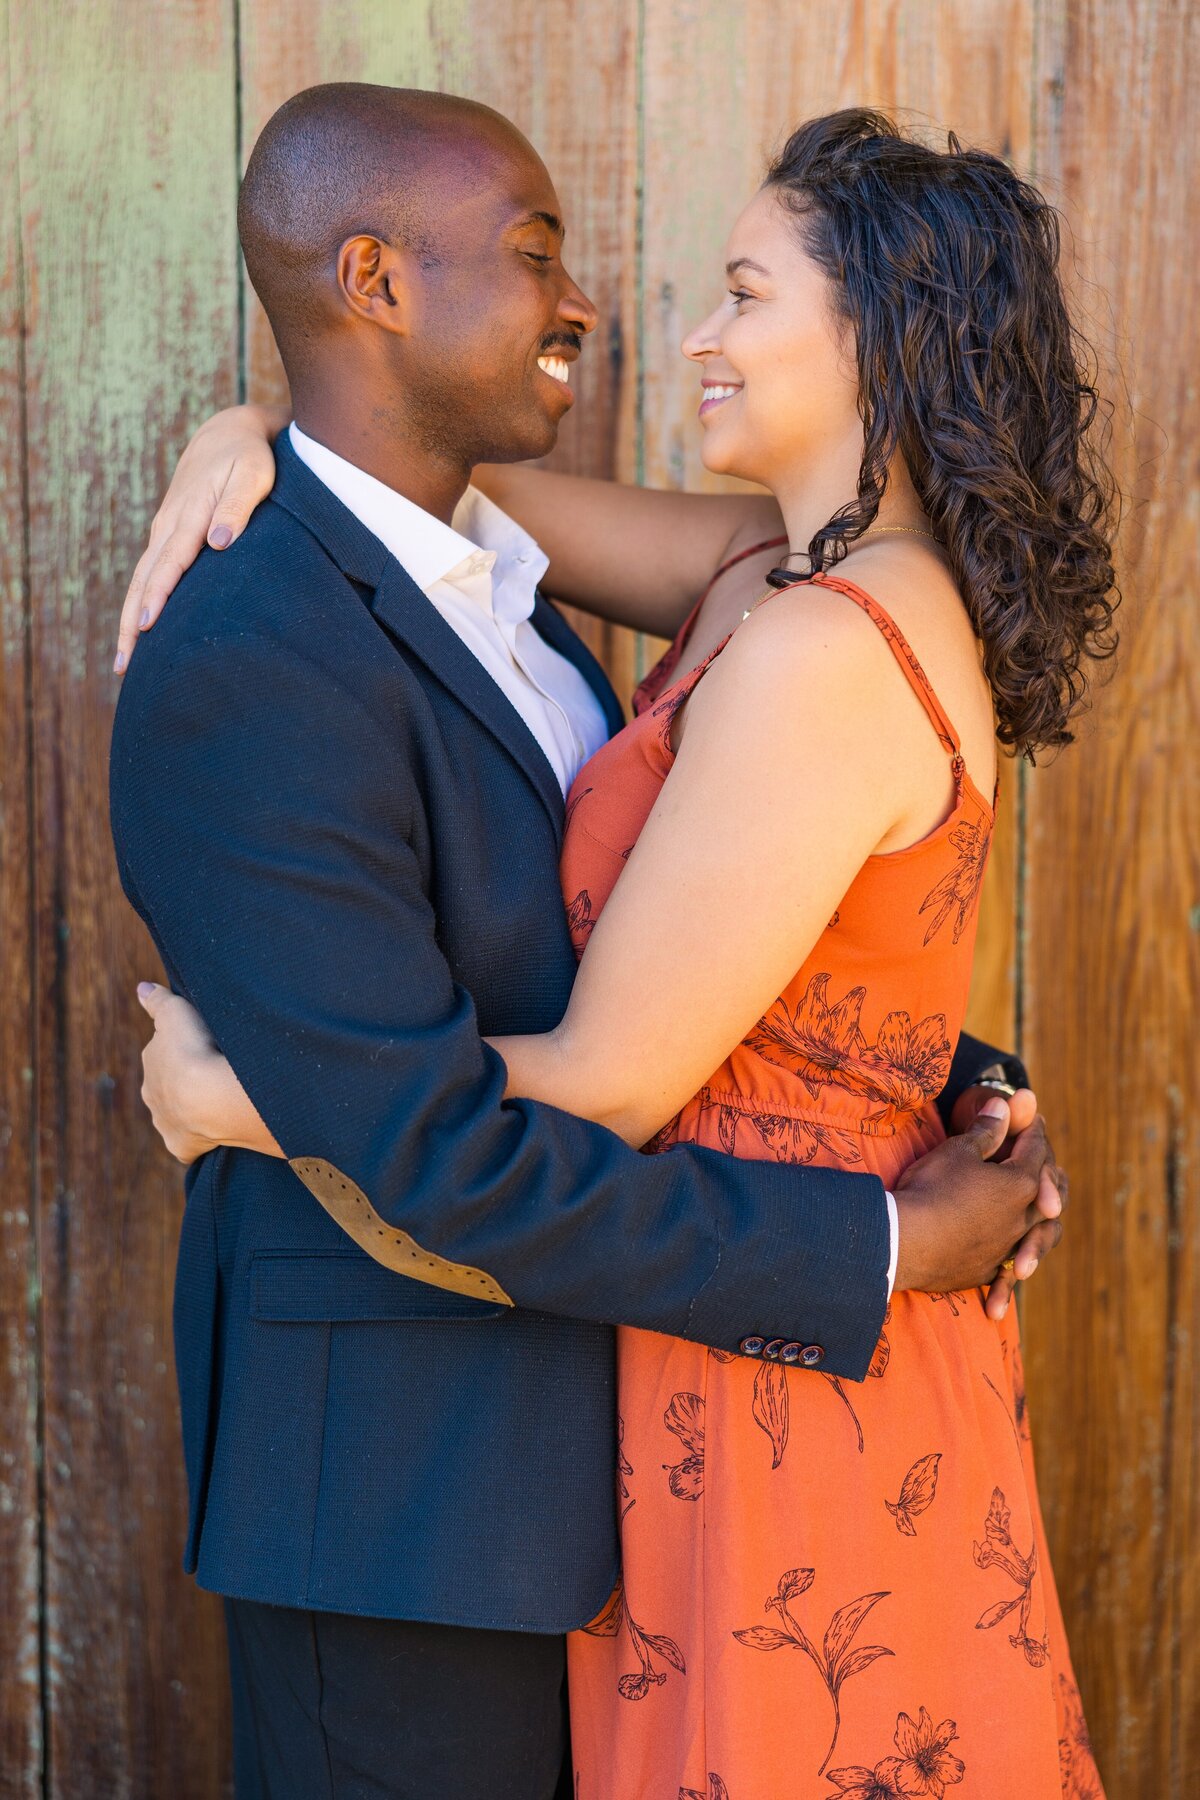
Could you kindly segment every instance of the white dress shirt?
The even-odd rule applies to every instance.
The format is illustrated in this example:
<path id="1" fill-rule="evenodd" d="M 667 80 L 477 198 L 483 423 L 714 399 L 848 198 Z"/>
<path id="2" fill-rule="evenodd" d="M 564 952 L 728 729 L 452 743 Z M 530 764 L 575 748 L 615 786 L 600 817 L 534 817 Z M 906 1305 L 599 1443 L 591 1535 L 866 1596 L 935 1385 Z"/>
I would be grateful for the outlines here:
<path id="1" fill-rule="evenodd" d="M 531 622 L 536 590 L 549 562 L 535 541 L 476 488 L 468 488 L 448 525 L 307 435 L 293 421 L 288 434 L 299 457 L 332 492 L 384 544 L 505 694 L 545 754 L 565 795 L 584 761 L 607 740 L 608 727 L 596 693 L 581 672 L 542 638 Z"/>
<path id="2" fill-rule="evenodd" d="M 530 622 L 537 587 L 549 562 L 535 541 L 478 489 L 468 488 L 448 525 L 307 435 L 293 421 L 288 432 L 297 455 L 364 526 L 380 539 L 495 681 L 523 719 L 546 756 L 565 795 L 580 767 L 608 738 L 607 724 L 595 692 L 579 671 L 542 639 Z M 893 1195 L 886 1194 L 891 1248 L 886 1290 L 892 1295 L 898 1258 L 898 1212 Z"/>

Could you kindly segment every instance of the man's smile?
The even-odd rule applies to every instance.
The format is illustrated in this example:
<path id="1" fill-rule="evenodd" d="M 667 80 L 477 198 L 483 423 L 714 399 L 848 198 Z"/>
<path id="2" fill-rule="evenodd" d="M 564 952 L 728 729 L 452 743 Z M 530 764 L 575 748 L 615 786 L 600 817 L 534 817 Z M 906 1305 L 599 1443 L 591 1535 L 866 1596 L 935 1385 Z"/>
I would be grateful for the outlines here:
<path id="1" fill-rule="evenodd" d="M 569 385 L 569 366 L 565 358 L 557 356 L 538 357 L 538 366 L 555 380 L 565 385 Z"/>
<path id="2" fill-rule="evenodd" d="M 577 345 L 554 347 L 537 358 L 538 367 L 555 385 L 559 392 L 567 397 L 570 403 L 574 403 L 574 396 L 569 384 L 569 376 L 570 364 L 579 358 L 580 350 Z"/>

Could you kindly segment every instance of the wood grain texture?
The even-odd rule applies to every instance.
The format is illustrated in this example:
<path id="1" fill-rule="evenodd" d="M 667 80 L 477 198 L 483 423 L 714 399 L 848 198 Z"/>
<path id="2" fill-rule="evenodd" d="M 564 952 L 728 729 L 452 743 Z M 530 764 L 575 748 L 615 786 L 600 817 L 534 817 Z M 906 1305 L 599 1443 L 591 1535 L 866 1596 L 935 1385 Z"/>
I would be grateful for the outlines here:
<path id="1" fill-rule="evenodd" d="M 393 0 L 340 0 L 317 7 L 308 0 L 288 0 L 282 5 L 242 7 L 243 161 L 263 124 L 282 101 L 305 86 L 324 81 L 367 81 L 457 93 L 493 106 L 515 122 L 540 152 L 558 189 L 568 227 L 568 265 L 597 305 L 601 322 L 573 377 L 577 398 L 548 466 L 591 475 L 633 474 L 618 458 L 618 424 L 628 416 L 627 344 L 631 317 L 636 164 L 636 0 L 614 0 L 577 7 L 523 0 L 499 10 L 490 0 L 458 0 L 445 7 L 396 6 Z M 287 388 L 262 308 L 247 294 L 247 362 L 251 397 L 283 397 Z M 606 663 L 623 698 L 636 681 L 633 635 L 571 612 L 572 621 Z"/>
<path id="2" fill-rule="evenodd" d="M 1047 10 L 1039 43 L 1039 170 L 1075 224 L 1078 301 L 1100 351 L 1106 389 L 1120 398 L 1113 449 L 1127 500 L 1121 552 L 1123 645 L 1117 667 L 1077 745 L 1029 781 L 1024 963 L 1025 1044 L 1074 1181 L 1073 1217 L 1064 1247 L 1030 1289 L 1025 1313 L 1031 1406 L 1055 1562 L 1110 1800 L 1200 1793 L 1200 1215 L 1196 1024 L 1200 987 L 1200 675 L 1200 575 L 1197 459 L 1200 436 L 1192 265 L 1200 230 L 1193 107 L 1200 74 L 1200 16 L 1182 0 L 1094 1 Z"/>
<path id="3" fill-rule="evenodd" d="M 20 219 L 26 302 L 25 437 L 29 477 L 28 578 L 32 601 L 32 688 L 38 1232 L 42 1289 L 47 1793 L 59 1800 L 158 1795 L 209 1800 L 221 1791 L 225 1761 L 220 1609 L 181 1575 L 184 1487 L 171 1350 L 170 1305 L 181 1198 L 178 1172 L 152 1140 L 139 1099 L 142 1030 L 134 983 L 155 968 L 146 939 L 118 888 L 107 824 L 105 772 L 117 680 L 110 674 L 115 612 L 161 489 L 192 424 L 235 396 L 237 303 L 232 211 L 235 89 L 231 19 L 223 0 L 181 0 L 151 8 L 93 0 L 60 9 L 23 4 L 10 21 L 14 91 L 21 132 Z"/>
<path id="4" fill-rule="evenodd" d="M 5 450 L 0 462 L 0 1491 L 0 1789 L 14 1800 L 33 1800 L 42 1793 L 41 1576 L 38 1476 L 38 1276 L 34 1214 L 34 1050 L 29 727 L 29 593 L 25 553 L 26 497 L 24 450 L 24 275 L 19 225 L 18 134 L 9 63 L 9 0 L 0 0 L 0 42 L 5 74 L 0 92 L 0 408 Z"/>

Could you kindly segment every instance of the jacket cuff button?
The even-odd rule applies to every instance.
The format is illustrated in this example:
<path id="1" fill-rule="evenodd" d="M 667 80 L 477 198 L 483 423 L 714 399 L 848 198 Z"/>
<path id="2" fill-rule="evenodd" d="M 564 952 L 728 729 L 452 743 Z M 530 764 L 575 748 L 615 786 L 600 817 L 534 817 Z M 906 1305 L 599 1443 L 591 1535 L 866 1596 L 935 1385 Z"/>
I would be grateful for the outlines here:
<path id="1" fill-rule="evenodd" d="M 810 1344 L 803 1347 L 800 1354 L 800 1361 L 803 1366 L 814 1367 L 823 1359 L 824 1351 L 820 1345 Z"/>
<path id="2" fill-rule="evenodd" d="M 766 1341 L 760 1336 L 749 1336 L 741 1340 L 739 1347 L 741 1354 L 750 1357 L 756 1358 L 762 1355 Z"/>
<path id="3" fill-rule="evenodd" d="M 786 1340 L 779 1338 L 774 1338 L 764 1344 L 762 1352 L 763 1359 L 778 1360 L 782 1351 L 785 1347 Z"/>
<path id="4" fill-rule="evenodd" d="M 798 1342 L 787 1342 L 779 1353 L 779 1361 L 786 1365 L 793 1365 L 799 1363 L 803 1354 L 804 1346 Z"/>

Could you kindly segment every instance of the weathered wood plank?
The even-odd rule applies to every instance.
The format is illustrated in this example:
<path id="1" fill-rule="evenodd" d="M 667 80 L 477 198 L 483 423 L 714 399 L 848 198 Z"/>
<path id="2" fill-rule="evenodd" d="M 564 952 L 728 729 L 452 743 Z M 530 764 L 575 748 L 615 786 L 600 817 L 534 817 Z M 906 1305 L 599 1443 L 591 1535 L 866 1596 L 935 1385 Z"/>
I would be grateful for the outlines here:
<path id="1" fill-rule="evenodd" d="M 110 672 L 116 609 L 157 499 L 191 424 L 235 396 L 237 303 L 233 229 L 235 156 L 233 24 L 224 0 L 181 0 L 153 8 L 96 0 L 64 9 L 23 6 L 11 19 L 14 89 L 22 133 L 21 216 L 27 309 L 26 391 L 28 434 L 37 1007 L 38 1225 L 43 1286 L 45 1571 L 49 1792 L 63 1800 L 161 1795 L 208 1800 L 221 1791 L 225 1763 L 219 1609 L 180 1574 L 184 1488 L 171 1351 L 170 1304 L 180 1200 L 178 1172 L 154 1142 L 138 1097 L 142 1030 L 133 985 L 154 967 L 146 941 L 118 889 L 107 828 L 105 774 L 116 683 Z"/>
<path id="2" fill-rule="evenodd" d="M 1200 886 L 1200 628 L 1197 484 L 1200 402 L 1195 373 L 1194 249 L 1200 230 L 1193 101 L 1200 76 L 1200 15 L 1183 0 L 1048 7 L 1038 48 L 1039 168 L 1074 220 L 1080 276 L 1076 291 L 1101 354 L 1106 390 L 1122 399 L 1113 443 L 1127 500 L 1121 558 L 1124 642 L 1118 667 L 1078 745 L 1029 782 L 1026 1043 L 1075 1184 L 1067 1241 L 1029 1291 L 1025 1316 L 1031 1397 L 1051 1542 L 1109 1800 L 1200 1791 L 1200 1379 L 1200 1214 L 1196 1031 L 1200 954 L 1196 899 Z"/>
<path id="3" fill-rule="evenodd" d="M 599 308 L 602 323 L 578 367 L 577 400 L 549 466 L 590 474 L 626 473 L 617 446 L 623 417 L 628 418 L 626 351 L 632 300 L 632 244 L 635 225 L 635 118 L 632 97 L 636 50 L 634 0 L 607 0 L 580 8 L 547 7 L 523 0 L 499 12 L 488 0 L 460 0 L 447 8 L 397 7 L 389 0 L 314 6 L 307 0 L 289 0 L 289 4 L 244 9 L 242 35 L 244 155 L 271 112 L 291 94 L 318 81 L 360 80 L 460 93 L 495 107 L 516 122 L 542 154 L 560 192 L 569 225 L 569 264 Z M 287 392 L 265 319 L 251 292 L 247 303 L 249 388 L 256 397 Z M 575 614 L 571 615 L 627 693 L 635 680 L 632 636 Z"/>
<path id="4" fill-rule="evenodd" d="M 41 1667 L 39 1614 L 40 1562 L 37 1465 L 38 1279 L 34 1225 L 33 1011 L 28 660 L 29 591 L 25 558 L 23 339 L 25 300 L 19 221 L 18 135 L 8 60 L 9 0 L 0 0 L 0 42 L 5 46 L 5 77 L 0 99 L 0 403 L 5 449 L 0 465 L 0 976 L 4 985 L 0 1002 L 0 1596 L 0 1771 L 0 1784 L 14 1800 L 33 1800 L 42 1793 Z"/>

